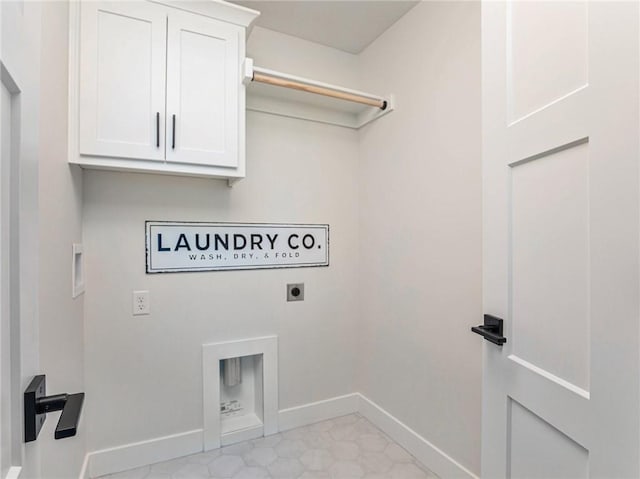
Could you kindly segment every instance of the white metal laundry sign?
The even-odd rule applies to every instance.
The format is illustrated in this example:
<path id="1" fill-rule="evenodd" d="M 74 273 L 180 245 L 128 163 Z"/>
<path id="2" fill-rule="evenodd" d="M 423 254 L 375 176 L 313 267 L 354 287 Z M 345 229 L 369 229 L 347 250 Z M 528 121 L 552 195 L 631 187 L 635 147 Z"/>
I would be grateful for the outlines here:
<path id="1" fill-rule="evenodd" d="M 279 224 L 176 222 L 157 221 L 146 221 L 146 272 L 150 273 L 275 268 L 325 266 L 329 266 L 329 225 Z"/>

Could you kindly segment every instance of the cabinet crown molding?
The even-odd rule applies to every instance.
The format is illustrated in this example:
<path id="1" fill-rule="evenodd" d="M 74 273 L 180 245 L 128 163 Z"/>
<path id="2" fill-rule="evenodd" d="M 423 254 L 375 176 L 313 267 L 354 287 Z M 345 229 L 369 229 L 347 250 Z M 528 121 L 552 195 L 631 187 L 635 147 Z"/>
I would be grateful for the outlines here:
<path id="1" fill-rule="evenodd" d="M 247 28 L 247 35 L 261 12 L 246 7 L 219 0 L 209 0 L 205 1 L 189 0 L 149 0 L 149 1 L 167 6 L 231 23 L 242 27 Z"/>

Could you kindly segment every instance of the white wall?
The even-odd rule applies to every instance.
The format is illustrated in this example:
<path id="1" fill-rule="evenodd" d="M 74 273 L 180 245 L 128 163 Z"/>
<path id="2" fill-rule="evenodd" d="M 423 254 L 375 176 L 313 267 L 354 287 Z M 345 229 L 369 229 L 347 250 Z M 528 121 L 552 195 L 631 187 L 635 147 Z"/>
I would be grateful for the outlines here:
<path id="1" fill-rule="evenodd" d="M 362 89 L 396 94 L 397 110 L 362 130 L 360 138 L 360 271 L 361 291 L 359 331 L 359 390 L 471 471 L 480 472 L 481 342 L 469 329 L 482 322 L 481 285 L 480 40 L 480 3 L 446 2 L 424 2 L 416 6 L 361 54 Z"/>
<path id="2" fill-rule="evenodd" d="M 229 189 L 224 181 L 96 171 L 85 171 L 83 220 L 87 267 L 87 290 L 85 294 L 85 330 L 88 450 L 94 450 L 201 428 L 202 420 L 201 344 L 271 334 L 279 335 L 279 406 L 285 408 L 355 391 L 357 291 L 358 209 L 358 144 L 356 132 L 337 127 L 249 112 L 247 116 L 247 178 Z M 329 223 L 331 228 L 331 267 L 322 268 L 145 275 L 144 220 L 188 220 L 211 221 Z M 328 81 L 356 83 L 356 57 L 256 27 L 248 44 L 248 53 L 258 64 L 300 74 L 316 75 Z M 150 290 L 151 316 L 131 316 L 131 291 Z M 286 303 L 285 286 L 288 282 L 305 282 L 305 302 Z"/>
<path id="3" fill-rule="evenodd" d="M 82 243 L 82 173 L 79 167 L 67 165 L 68 72 L 68 4 L 64 2 L 42 2 L 40 109 L 39 202 L 40 225 L 39 274 L 39 303 L 40 371 L 47 376 L 47 394 L 84 392 L 83 295 L 73 300 L 71 284 L 72 243 Z M 87 424 L 83 417 L 76 437 L 53 441 L 54 432 L 60 413 L 53 413 L 49 415 L 37 441 L 42 441 L 41 452 L 42 478 L 64 478 L 77 477 L 85 456 L 85 437 Z"/>
<path id="4" fill-rule="evenodd" d="M 356 88 L 396 94 L 397 110 L 358 133 L 347 129 L 251 112 L 247 116 L 247 178 L 229 190 L 223 181 L 97 171 L 85 171 L 83 222 L 87 264 L 87 292 L 85 296 L 85 331 L 88 447 L 90 451 L 202 428 L 201 343 L 277 333 L 280 340 L 280 409 L 358 391 L 363 393 L 470 470 L 479 472 L 481 343 L 468 329 L 481 321 L 480 28 L 480 9 L 478 3 L 425 3 L 416 6 L 359 57 L 255 27 L 247 49 L 258 65 Z M 331 266 L 327 268 L 154 275 L 144 273 L 144 220 L 175 220 L 331 223 Z M 131 292 L 135 289 L 150 290 L 152 316 L 131 317 Z M 285 303 L 285 283 L 305 281 L 307 297 L 303 303 Z"/>

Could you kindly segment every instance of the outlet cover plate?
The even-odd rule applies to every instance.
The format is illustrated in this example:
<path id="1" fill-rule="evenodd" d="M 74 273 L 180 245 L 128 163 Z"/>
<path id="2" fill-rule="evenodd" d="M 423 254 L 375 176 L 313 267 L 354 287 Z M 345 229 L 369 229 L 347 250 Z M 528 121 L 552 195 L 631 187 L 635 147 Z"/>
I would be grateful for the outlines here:
<path id="1" fill-rule="evenodd" d="M 150 315 L 150 306 L 149 291 L 143 291 L 139 290 L 137 291 L 133 291 L 132 296 L 132 313 L 134 316 L 141 315 Z"/>

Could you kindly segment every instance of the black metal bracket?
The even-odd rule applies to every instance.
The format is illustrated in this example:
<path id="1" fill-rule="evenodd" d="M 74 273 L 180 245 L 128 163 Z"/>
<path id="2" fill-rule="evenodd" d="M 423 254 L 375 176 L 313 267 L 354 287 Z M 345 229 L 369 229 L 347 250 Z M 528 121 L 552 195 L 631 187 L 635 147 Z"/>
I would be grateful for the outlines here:
<path id="1" fill-rule="evenodd" d="M 24 393 L 24 420 L 25 442 L 30 442 L 36 440 L 46 418 L 47 413 L 61 410 L 62 412 L 55 430 L 54 439 L 60 439 L 77 435 L 76 434 L 84 398 L 84 393 L 69 394 L 65 393 L 46 397 L 46 375 L 37 375 L 31 382 Z"/>
<path id="2" fill-rule="evenodd" d="M 494 316 L 485 314 L 484 317 L 484 324 L 471 328 L 471 331 L 482 336 L 487 340 L 499 346 L 501 346 L 508 341 L 503 335 L 503 320 Z"/>

